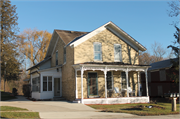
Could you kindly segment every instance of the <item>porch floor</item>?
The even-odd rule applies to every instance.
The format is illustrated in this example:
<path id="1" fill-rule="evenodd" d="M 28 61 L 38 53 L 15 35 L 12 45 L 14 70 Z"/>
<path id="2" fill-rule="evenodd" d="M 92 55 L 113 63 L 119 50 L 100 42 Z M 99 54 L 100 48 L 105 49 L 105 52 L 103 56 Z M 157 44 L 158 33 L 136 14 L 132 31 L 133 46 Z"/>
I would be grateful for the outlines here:
<path id="1" fill-rule="evenodd" d="M 83 104 L 119 104 L 134 103 L 148 103 L 150 102 L 149 97 L 150 96 L 143 96 L 139 97 L 121 97 L 113 98 L 115 97 L 111 98 L 84 98 L 83 100 Z M 81 98 L 79 98 L 75 100 L 79 102 L 77 103 L 82 103 L 81 100 Z"/>

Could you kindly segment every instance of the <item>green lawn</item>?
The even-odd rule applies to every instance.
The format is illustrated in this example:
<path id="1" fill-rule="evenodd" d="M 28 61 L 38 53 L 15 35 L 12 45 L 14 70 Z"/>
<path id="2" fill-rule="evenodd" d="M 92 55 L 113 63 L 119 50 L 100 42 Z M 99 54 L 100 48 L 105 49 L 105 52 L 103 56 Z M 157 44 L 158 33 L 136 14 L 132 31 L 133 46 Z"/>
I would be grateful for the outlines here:
<path id="1" fill-rule="evenodd" d="M 179 108 L 180 104 L 177 104 L 177 110 L 176 112 L 172 112 L 171 109 L 171 103 L 159 103 L 155 104 L 126 104 L 110 105 L 89 105 L 90 107 L 101 110 L 103 112 L 108 112 L 123 113 L 127 113 L 139 115 L 143 116 L 152 115 L 162 115 L 175 114 L 179 114 Z M 147 106 L 149 106 L 152 105 L 152 108 L 147 108 Z"/>
<path id="2" fill-rule="evenodd" d="M 27 109 L 23 108 L 14 107 L 8 106 L 2 106 L 0 107 L 1 111 L 29 111 Z"/>
<path id="3" fill-rule="evenodd" d="M 4 112 L 0 112 L 1 114 L 0 118 L 1 117 L 2 118 L 40 118 L 39 115 L 39 113 L 37 112 L 27 112 L 28 111 L 27 109 L 23 108 L 14 107 L 8 106 L 1 106 L 1 111 L 2 111 Z M 25 112 L 23 112 L 23 111 L 27 111 Z M 18 112 L 16 112 L 17 110 Z M 21 112 L 19 111 L 22 111 L 22 112 Z"/>
<path id="4" fill-rule="evenodd" d="M 37 118 L 35 119 L 40 118 L 39 115 L 39 113 L 37 112 L 1 112 L 1 118 Z"/>
<path id="5" fill-rule="evenodd" d="M 16 97 L 15 96 L 11 96 L 9 93 L 2 91 L 1 92 L 1 101 L 4 101 L 12 99 L 16 99 Z"/>

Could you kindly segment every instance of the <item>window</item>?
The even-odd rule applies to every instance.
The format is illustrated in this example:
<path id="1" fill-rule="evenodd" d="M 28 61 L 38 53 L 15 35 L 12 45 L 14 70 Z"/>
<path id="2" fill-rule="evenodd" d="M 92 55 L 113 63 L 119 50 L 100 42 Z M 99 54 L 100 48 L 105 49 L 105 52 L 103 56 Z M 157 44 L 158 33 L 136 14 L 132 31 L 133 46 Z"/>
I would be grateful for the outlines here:
<path id="1" fill-rule="evenodd" d="M 43 76 L 43 91 L 52 91 L 52 76 Z"/>
<path id="2" fill-rule="evenodd" d="M 102 54 L 101 47 L 101 43 L 95 42 L 94 45 L 94 60 L 102 61 Z"/>
<path id="3" fill-rule="evenodd" d="M 121 45 L 119 44 L 114 44 L 114 60 L 117 61 L 122 62 L 122 56 L 121 53 L 122 55 L 121 50 Z"/>
<path id="4" fill-rule="evenodd" d="M 43 91 L 47 91 L 47 77 L 45 76 L 43 76 Z"/>
<path id="5" fill-rule="evenodd" d="M 66 61 L 66 47 L 64 47 L 64 64 Z"/>
<path id="6" fill-rule="evenodd" d="M 113 89 L 112 74 L 112 72 L 107 72 L 107 80 L 106 78 L 107 82 L 107 89 Z"/>
<path id="7" fill-rule="evenodd" d="M 166 81 L 166 74 L 165 70 L 161 70 L 159 71 L 160 73 L 160 81 Z"/>
<path id="8" fill-rule="evenodd" d="M 126 78 L 126 73 L 125 72 L 121 72 L 121 83 L 122 89 L 127 89 Z"/>
<path id="9" fill-rule="evenodd" d="M 48 91 L 52 91 L 52 77 L 50 76 L 48 76 Z"/>
<path id="10" fill-rule="evenodd" d="M 38 77 L 34 78 L 32 78 L 32 92 L 38 92 L 39 91 L 40 83 L 40 78 Z"/>
<path id="11" fill-rule="evenodd" d="M 58 65 L 58 51 L 56 51 L 56 65 Z"/>

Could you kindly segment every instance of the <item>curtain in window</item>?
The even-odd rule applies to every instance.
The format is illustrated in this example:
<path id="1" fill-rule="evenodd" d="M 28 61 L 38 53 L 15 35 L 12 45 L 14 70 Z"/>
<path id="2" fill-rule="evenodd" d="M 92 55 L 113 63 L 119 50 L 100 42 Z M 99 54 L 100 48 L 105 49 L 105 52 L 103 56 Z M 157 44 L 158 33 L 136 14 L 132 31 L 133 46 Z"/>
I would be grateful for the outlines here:
<path id="1" fill-rule="evenodd" d="M 101 43 L 94 43 L 94 60 L 100 60 L 101 62 L 102 58 L 101 45 Z"/>
<path id="2" fill-rule="evenodd" d="M 117 61 L 122 61 L 121 50 L 121 45 L 119 44 L 114 44 L 114 60 Z"/>

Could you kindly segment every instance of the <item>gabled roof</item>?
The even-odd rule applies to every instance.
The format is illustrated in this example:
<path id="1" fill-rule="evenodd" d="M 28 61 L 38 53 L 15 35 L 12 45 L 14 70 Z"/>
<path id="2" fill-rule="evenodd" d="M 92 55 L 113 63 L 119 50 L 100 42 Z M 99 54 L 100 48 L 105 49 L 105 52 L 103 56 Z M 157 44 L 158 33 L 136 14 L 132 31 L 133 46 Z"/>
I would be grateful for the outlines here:
<path id="1" fill-rule="evenodd" d="M 176 62 L 178 61 L 178 58 L 173 58 L 175 59 L 169 59 L 157 62 L 150 64 L 151 66 L 152 67 L 147 70 L 149 71 L 162 69 L 169 68 L 171 68 L 173 65 L 172 61 L 171 63 L 172 60 Z"/>
<path id="2" fill-rule="evenodd" d="M 72 41 L 76 38 L 83 35 L 89 33 L 87 32 L 74 31 L 60 30 L 55 30 L 59 36 L 64 42 L 66 45 L 70 42 Z"/>
<path id="3" fill-rule="evenodd" d="M 83 42 L 94 36 L 104 30 L 107 29 L 109 30 L 125 42 L 136 50 L 139 51 L 137 50 L 145 51 L 146 49 L 146 48 L 133 38 L 128 34 L 125 32 L 112 22 L 111 21 L 107 23 L 96 29 L 91 32 L 90 32 L 86 35 L 82 36 L 84 37 L 77 38 L 79 39 L 69 44 L 70 46 L 74 46 L 75 47 L 82 43 Z"/>
<path id="4" fill-rule="evenodd" d="M 28 69 L 27 70 L 27 71 L 39 66 L 40 65 L 44 63 L 50 59 L 52 58 L 50 57 L 48 57 L 46 58 L 40 62 L 33 66 Z"/>
<path id="5" fill-rule="evenodd" d="M 55 29 L 52 36 L 48 49 L 47 54 L 46 52 L 46 57 L 44 58 L 51 56 L 52 53 L 58 39 L 58 37 L 62 39 L 65 44 L 66 45 L 78 37 L 88 33 L 89 32 L 74 31 L 63 30 L 59 30 Z"/>

